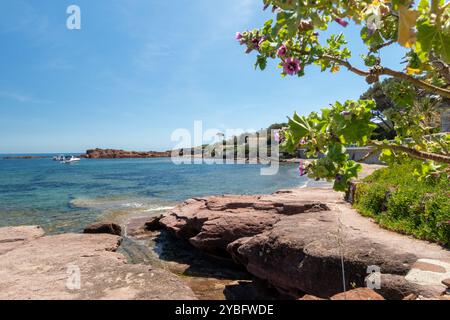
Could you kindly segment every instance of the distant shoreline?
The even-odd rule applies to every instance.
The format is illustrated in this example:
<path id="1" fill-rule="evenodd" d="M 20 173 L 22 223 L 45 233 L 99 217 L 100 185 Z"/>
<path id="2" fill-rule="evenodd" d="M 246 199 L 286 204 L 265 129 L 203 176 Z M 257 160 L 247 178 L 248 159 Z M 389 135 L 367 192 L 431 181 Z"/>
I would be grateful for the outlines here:
<path id="1" fill-rule="evenodd" d="M 23 160 L 40 159 L 49 159 L 52 157 L 48 156 L 6 156 L 1 158 L 3 160 Z"/>
<path id="2" fill-rule="evenodd" d="M 130 159 L 135 158 L 133 159 L 144 158 L 164 158 L 171 157 L 173 151 L 165 151 L 161 152 L 155 151 L 140 152 L 136 151 L 127 151 L 119 149 L 103 149 L 97 148 L 93 149 L 87 150 L 85 154 L 80 156 L 83 158 L 90 159 Z"/>

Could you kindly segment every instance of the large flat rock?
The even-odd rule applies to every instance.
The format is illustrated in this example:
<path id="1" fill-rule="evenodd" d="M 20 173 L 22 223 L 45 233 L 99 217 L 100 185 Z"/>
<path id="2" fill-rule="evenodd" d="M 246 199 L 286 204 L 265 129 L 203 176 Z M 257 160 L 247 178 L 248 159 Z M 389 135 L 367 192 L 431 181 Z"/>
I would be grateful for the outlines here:
<path id="1" fill-rule="evenodd" d="M 361 216 L 342 200 L 343 195 L 328 189 L 295 189 L 281 191 L 271 195 L 251 196 L 227 196 L 191 199 L 171 210 L 159 221 L 163 226 L 181 238 L 186 239 L 195 247 L 213 253 L 223 253 L 224 246 L 235 261 L 244 265 L 250 273 L 261 279 L 265 280 L 282 292 L 297 297 L 305 293 L 324 298 L 329 298 L 343 291 L 345 278 L 345 289 L 365 286 L 369 268 L 379 267 L 381 271 L 381 289 L 376 291 L 389 299 L 400 299 L 412 293 L 432 298 L 443 292 L 445 287 L 441 282 L 448 274 L 447 265 L 450 261 L 450 252 L 446 249 L 436 245 L 382 229 L 370 220 Z M 429 270 L 416 271 L 423 259 L 436 267 L 428 266 Z"/>
<path id="2" fill-rule="evenodd" d="M 167 271 L 144 265 L 127 264 L 125 257 L 115 251 L 119 246 L 121 238 L 117 236 L 105 234 L 66 234 L 51 236 L 43 236 L 42 229 L 34 227 L 19 227 L 17 228 L 0 228 L 0 285 L 0 299 L 141 299 L 196 299 L 195 295 L 187 285 L 176 276 Z M 5 251 L 4 244 L 9 245 Z"/>
<path id="3" fill-rule="evenodd" d="M 16 227 L 6 227 L 0 229 L 0 254 L 3 254 L 27 242 L 40 237 L 44 235 L 44 231 L 41 227 L 37 226 L 18 226 Z"/>

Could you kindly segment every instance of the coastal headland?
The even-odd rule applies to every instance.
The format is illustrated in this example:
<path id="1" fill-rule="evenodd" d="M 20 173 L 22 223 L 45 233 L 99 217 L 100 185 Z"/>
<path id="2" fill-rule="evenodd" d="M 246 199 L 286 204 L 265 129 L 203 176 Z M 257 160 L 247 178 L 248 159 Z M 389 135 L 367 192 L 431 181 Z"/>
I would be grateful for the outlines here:
<path id="1" fill-rule="evenodd" d="M 86 150 L 86 154 L 80 156 L 83 158 L 90 159 L 105 159 L 128 158 L 150 158 L 167 157 L 171 157 L 171 151 L 165 151 L 161 152 L 155 151 L 142 152 L 134 151 L 128 151 L 116 149 L 101 149 L 98 148 L 94 149 Z"/>

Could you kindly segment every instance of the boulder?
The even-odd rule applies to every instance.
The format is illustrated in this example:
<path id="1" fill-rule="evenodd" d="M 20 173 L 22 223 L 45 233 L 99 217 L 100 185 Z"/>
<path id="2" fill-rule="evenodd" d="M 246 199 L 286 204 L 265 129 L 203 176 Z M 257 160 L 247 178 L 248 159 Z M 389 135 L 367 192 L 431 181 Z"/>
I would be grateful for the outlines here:
<path id="1" fill-rule="evenodd" d="M 157 231 L 161 229 L 162 227 L 160 220 L 161 220 L 163 216 L 161 214 L 160 216 L 151 218 L 151 219 L 146 222 L 145 223 L 145 230 L 150 231 Z"/>
<path id="2" fill-rule="evenodd" d="M 264 232 L 253 237 L 242 240 L 237 244 L 231 244 L 228 248 L 231 255 L 246 266 L 248 271 L 259 278 L 264 279 L 281 290 L 295 296 L 302 292 L 325 298 L 329 297 L 342 291 L 342 284 L 343 278 L 341 261 L 343 257 L 346 283 L 349 288 L 353 282 L 358 286 L 364 286 L 368 266 L 377 265 L 385 272 L 391 274 L 405 275 L 408 271 L 410 266 L 417 259 L 414 255 L 394 252 L 379 244 L 374 243 L 362 235 L 352 237 L 349 230 L 336 228 L 337 212 L 323 212 L 321 213 L 307 213 L 295 216 L 285 217 L 268 232 Z"/>
<path id="3" fill-rule="evenodd" d="M 331 297 L 331 300 L 385 300 L 382 296 L 375 292 L 374 290 L 366 288 L 358 288 L 342 293 L 340 293 Z"/>
<path id="4" fill-rule="evenodd" d="M 120 236 L 122 232 L 121 226 L 112 222 L 98 222 L 88 226 L 84 229 L 84 233 L 89 234 L 108 234 Z"/>
<path id="5" fill-rule="evenodd" d="M 441 278 L 433 277 L 426 282 L 410 273 L 415 267 L 431 267 L 422 262 L 439 261 L 445 266 L 450 260 L 450 252 L 445 248 L 396 233 L 382 229 L 372 221 L 360 215 L 347 203 L 343 201 L 341 194 L 328 189 L 308 188 L 280 192 L 270 195 L 246 196 L 218 196 L 191 199 L 179 205 L 164 215 L 159 224 L 180 238 L 187 240 L 195 247 L 207 252 L 230 257 L 236 262 L 245 266 L 249 273 L 273 286 L 281 293 L 295 298 L 307 294 L 323 298 L 329 298 L 342 292 L 343 268 L 347 287 L 365 287 L 369 269 L 374 266 L 381 269 L 382 287 L 376 292 L 388 299 L 402 299 L 412 293 L 428 297 L 438 296 L 442 290 Z"/>
<path id="6" fill-rule="evenodd" d="M 438 294 L 439 289 L 418 284 L 407 280 L 405 276 L 401 275 L 383 274 L 381 276 L 381 289 L 375 289 L 375 291 L 384 297 L 389 300 L 405 300 L 409 296 L 413 295 L 416 296 L 421 295 L 429 297 L 432 297 Z"/>
<path id="7" fill-rule="evenodd" d="M 6 252 L 0 253 L 0 300 L 11 300 L 47 299 L 56 300 L 97 300 L 114 299 L 125 300 L 143 300 L 154 299 L 172 300 L 197 299 L 191 289 L 181 280 L 170 272 L 147 265 L 137 264 L 128 264 L 124 256 L 117 251 L 121 238 L 115 235 L 103 234 L 64 234 L 52 236 L 44 236 L 33 227 L 21 227 L 16 229 L 6 228 L 0 228 L 0 239 L 27 239 Z"/>
<path id="8" fill-rule="evenodd" d="M 186 239 L 196 248 L 216 254 L 224 254 L 230 244 L 239 239 L 257 235 L 264 231 L 272 229 L 275 224 L 279 222 L 283 215 L 287 216 L 302 212 L 317 212 L 328 209 L 325 205 L 312 201 L 299 201 L 283 203 L 260 201 L 258 196 L 223 196 L 217 197 L 191 199 L 176 207 L 158 221 L 160 225 L 176 234 L 180 238 Z"/>

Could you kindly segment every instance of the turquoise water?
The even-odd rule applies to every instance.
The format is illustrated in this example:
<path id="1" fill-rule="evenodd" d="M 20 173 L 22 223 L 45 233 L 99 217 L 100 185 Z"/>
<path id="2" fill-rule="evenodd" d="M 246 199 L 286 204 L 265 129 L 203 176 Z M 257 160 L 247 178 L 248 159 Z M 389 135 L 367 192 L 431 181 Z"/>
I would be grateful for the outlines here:
<path id="1" fill-rule="evenodd" d="M 278 175 L 272 176 L 260 176 L 261 165 L 176 165 L 166 158 L 142 159 L 84 160 L 76 164 L 64 165 L 50 159 L 15 160 L 0 160 L 0 226 L 23 225 L 41 225 L 50 233 L 79 232 L 88 224 L 104 218 L 116 219 L 133 214 L 145 214 L 159 211 L 172 207 L 177 203 L 191 197 L 197 196 L 221 194 L 243 194 L 270 193 L 279 189 L 304 185 L 307 178 L 299 178 L 296 165 L 281 165 Z"/>

